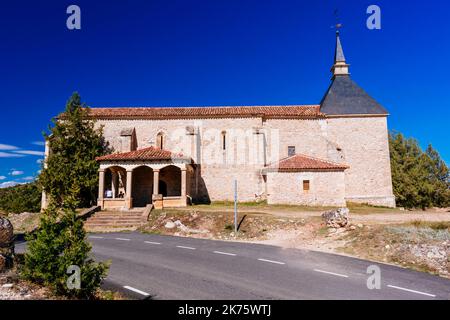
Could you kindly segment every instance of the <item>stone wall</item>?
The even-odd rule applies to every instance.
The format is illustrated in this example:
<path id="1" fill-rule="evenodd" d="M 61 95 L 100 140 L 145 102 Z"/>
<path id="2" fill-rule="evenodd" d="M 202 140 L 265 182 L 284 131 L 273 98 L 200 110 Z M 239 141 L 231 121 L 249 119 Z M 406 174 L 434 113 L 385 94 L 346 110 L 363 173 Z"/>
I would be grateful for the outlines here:
<path id="1" fill-rule="evenodd" d="M 274 152 L 278 149 L 278 157 L 281 159 L 288 157 L 288 146 L 294 146 L 297 154 L 303 154 L 323 159 L 327 159 L 327 123 L 325 119 L 312 120 L 292 119 L 268 119 L 264 124 L 264 128 L 267 128 L 273 137 L 277 137 L 275 131 L 278 131 L 279 139 L 268 139 L 268 150 Z"/>
<path id="2" fill-rule="evenodd" d="M 253 132 L 253 128 L 262 126 L 261 118 L 245 118 L 243 119 L 161 120 L 98 120 L 97 125 L 104 125 L 104 136 L 117 153 L 121 150 L 120 131 L 129 128 L 135 128 L 137 145 L 138 149 L 155 146 L 157 134 L 162 132 L 164 136 L 164 149 L 174 152 L 180 152 L 184 155 L 192 157 L 197 165 L 196 171 L 189 178 L 189 183 L 190 194 L 195 202 L 204 202 L 224 200 L 232 200 L 234 195 L 233 186 L 233 180 L 238 179 L 238 196 L 241 201 L 254 201 L 265 189 L 260 170 L 264 167 L 262 142 L 260 137 Z M 226 151 L 223 150 L 221 137 L 224 130 L 227 138 Z M 197 128 L 198 135 L 189 135 L 188 127 Z M 258 145 L 260 149 L 254 152 L 253 145 Z"/>
<path id="3" fill-rule="evenodd" d="M 155 146 L 158 133 L 163 134 L 164 149 L 182 153 L 193 158 L 196 168 L 189 178 L 189 190 L 194 202 L 205 202 L 221 200 L 232 200 L 234 195 L 233 180 L 238 179 L 238 196 L 240 201 L 253 201 L 265 198 L 267 188 L 281 187 L 286 182 L 278 181 L 279 185 L 267 185 L 260 171 L 264 165 L 288 157 L 288 146 L 295 146 L 296 154 L 304 154 L 349 165 L 350 169 L 345 172 L 345 196 L 348 201 L 368 203 L 376 205 L 395 206 L 392 190 L 387 131 L 386 117 L 369 117 L 333 118 L 312 120 L 290 119 L 268 119 L 264 121 L 259 117 L 233 119 L 207 119 L 187 120 L 179 119 L 157 120 L 98 120 L 97 125 L 104 125 L 104 135 L 116 152 L 121 150 L 120 132 L 125 129 L 135 128 L 137 149 Z M 222 135 L 225 131 L 226 147 L 223 151 Z"/>
<path id="4" fill-rule="evenodd" d="M 338 172 L 267 172 L 268 194 L 267 196 L 268 204 L 285 204 L 296 205 L 319 206 L 345 206 L 345 176 L 343 171 Z M 303 180 L 309 180 L 309 191 L 303 190 Z"/>
<path id="5" fill-rule="evenodd" d="M 346 197 L 347 201 L 392 207 L 395 206 L 395 199 L 393 195 L 388 138 L 387 117 L 353 117 L 351 118 L 331 118 L 327 120 L 328 128 L 328 139 L 330 143 L 328 158 L 332 160 L 339 160 L 341 156 L 344 162 L 351 166 L 345 173 L 346 191 Z M 333 151 L 333 145 L 336 145 Z"/>

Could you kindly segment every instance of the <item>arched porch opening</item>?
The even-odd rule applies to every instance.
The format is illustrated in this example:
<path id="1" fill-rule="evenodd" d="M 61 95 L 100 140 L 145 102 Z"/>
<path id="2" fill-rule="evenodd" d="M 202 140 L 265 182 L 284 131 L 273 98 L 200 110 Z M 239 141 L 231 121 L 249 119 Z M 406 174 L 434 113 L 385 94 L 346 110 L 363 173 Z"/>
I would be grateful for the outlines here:
<path id="1" fill-rule="evenodd" d="M 166 195 L 163 194 L 161 189 L 159 192 L 164 197 L 178 197 L 182 195 L 181 190 L 181 183 L 182 185 L 181 176 L 181 170 L 178 166 L 170 165 L 165 167 L 160 170 L 159 178 L 160 184 L 158 185 L 162 186 L 165 184 L 166 191 Z"/>
<path id="2" fill-rule="evenodd" d="M 112 166 L 106 169 L 105 168 L 104 179 L 104 191 L 103 198 L 108 199 L 117 199 L 117 198 L 121 199 L 125 197 L 126 191 L 126 170 L 119 166 Z"/>
<path id="3" fill-rule="evenodd" d="M 153 185 L 153 171 L 151 167 L 145 166 L 141 166 L 133 169 L 132 188 L 132 197 L 133 207 L 144 207 L 148 204 L 152 203 Z"/>

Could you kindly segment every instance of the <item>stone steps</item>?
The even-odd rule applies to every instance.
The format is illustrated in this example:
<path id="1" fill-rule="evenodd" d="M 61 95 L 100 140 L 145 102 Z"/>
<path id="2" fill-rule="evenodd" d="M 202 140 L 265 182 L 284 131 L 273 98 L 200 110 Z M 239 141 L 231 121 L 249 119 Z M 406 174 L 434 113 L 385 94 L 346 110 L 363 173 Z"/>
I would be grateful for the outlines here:
<path id="1" fill-rule="evenodd" d="M 113 216 L 95 216 L 97 217 L 93 217 L 92 220 L 138 220 L 142 219 L 142 216 L 119 216 L 121 217 Z"/>
<path id="2" fill-rule="evenodd" d="M 146 222 L 142 215 L 143 211 L 139 212 L 134 210 L 132 211 L 101 211 L 88 218 L 84 224 L 86 231 L 91 232 L 101 231 L 105 232 L 109 232 L 130 230 L 136 230 L 140 226 Z"/>

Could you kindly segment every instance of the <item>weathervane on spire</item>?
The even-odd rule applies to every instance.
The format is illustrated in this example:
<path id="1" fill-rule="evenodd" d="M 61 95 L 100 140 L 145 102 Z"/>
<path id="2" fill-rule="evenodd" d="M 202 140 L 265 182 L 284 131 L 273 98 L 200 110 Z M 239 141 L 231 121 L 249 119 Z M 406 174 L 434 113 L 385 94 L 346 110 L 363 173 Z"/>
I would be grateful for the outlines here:
<path id="1" fill-rule="evenodd" d="M 346 62 L 340 39 L 339 31 L 343 26 L 339 19 L 338 9 L 334 10 L 334 15 L 336 20 L 336 24 L 332 28 L 336 28 L 336 46 L 335 50 L 334 63 L 331 70 L 333 74 L 333 80 L 337 76 L 349 76 L 349 66 Z"/>
<path id="2" fill-rule="evenodd" d="M 343 25 L 341 22 L 340 24 L 339 11 L 340 10 L 336 9 L 334 11 L 335 22 L 336 22 L 334 26 L 330 27 L 336 29 L 336 33 L 339 34 L 339 30 L 343 27 Z"/>

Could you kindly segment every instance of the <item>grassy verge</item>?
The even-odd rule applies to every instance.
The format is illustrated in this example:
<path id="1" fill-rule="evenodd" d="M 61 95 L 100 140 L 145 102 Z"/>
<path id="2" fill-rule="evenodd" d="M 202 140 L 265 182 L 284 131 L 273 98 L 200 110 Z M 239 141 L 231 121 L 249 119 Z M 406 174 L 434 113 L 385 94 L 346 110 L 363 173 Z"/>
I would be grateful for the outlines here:
<path id="1" fill-rule="evenodd" d="M 267 201 L 261 201 L 257 202 L 255 201 L 253 202 L 238 202 L 237 207 L 242 210 L 250 209 L 271 210 L 276 210 L 299 211 L 324 211 L 336 208 L 334 207 L 306 206 L 298 205 L 289 205 L 267 204 Z M 234 202 L 230 201 L 216 201 L 209 204 L 200 204 L 192 206 L 193 209 L 197 208 L 204 209 L 202 208 L 219 209 L 234 209 Z"/>
<path id="2" fill-rule="evenodd" d="M 185 235 L 215 239 L 266 239 L 269 231 L 276 229 L 282 229 L 295 228 L 305 224 L 305 219 L 292 219 L 275 217 L 263 212 L 256 212 L 240 213 L 238 220 L 239 231 L 237 235 L 234 234 L 234 212 L 226 211 L 202 210 L 194 210 L 193 207 L 190 211 L 173 209 L 156 210 L 152 211 L 148 223 L 139 229 L 142 232 L 155 234 L 176 235 Z M 177 221 L 183 225 L 180 227 L 165 227 Z"/>

